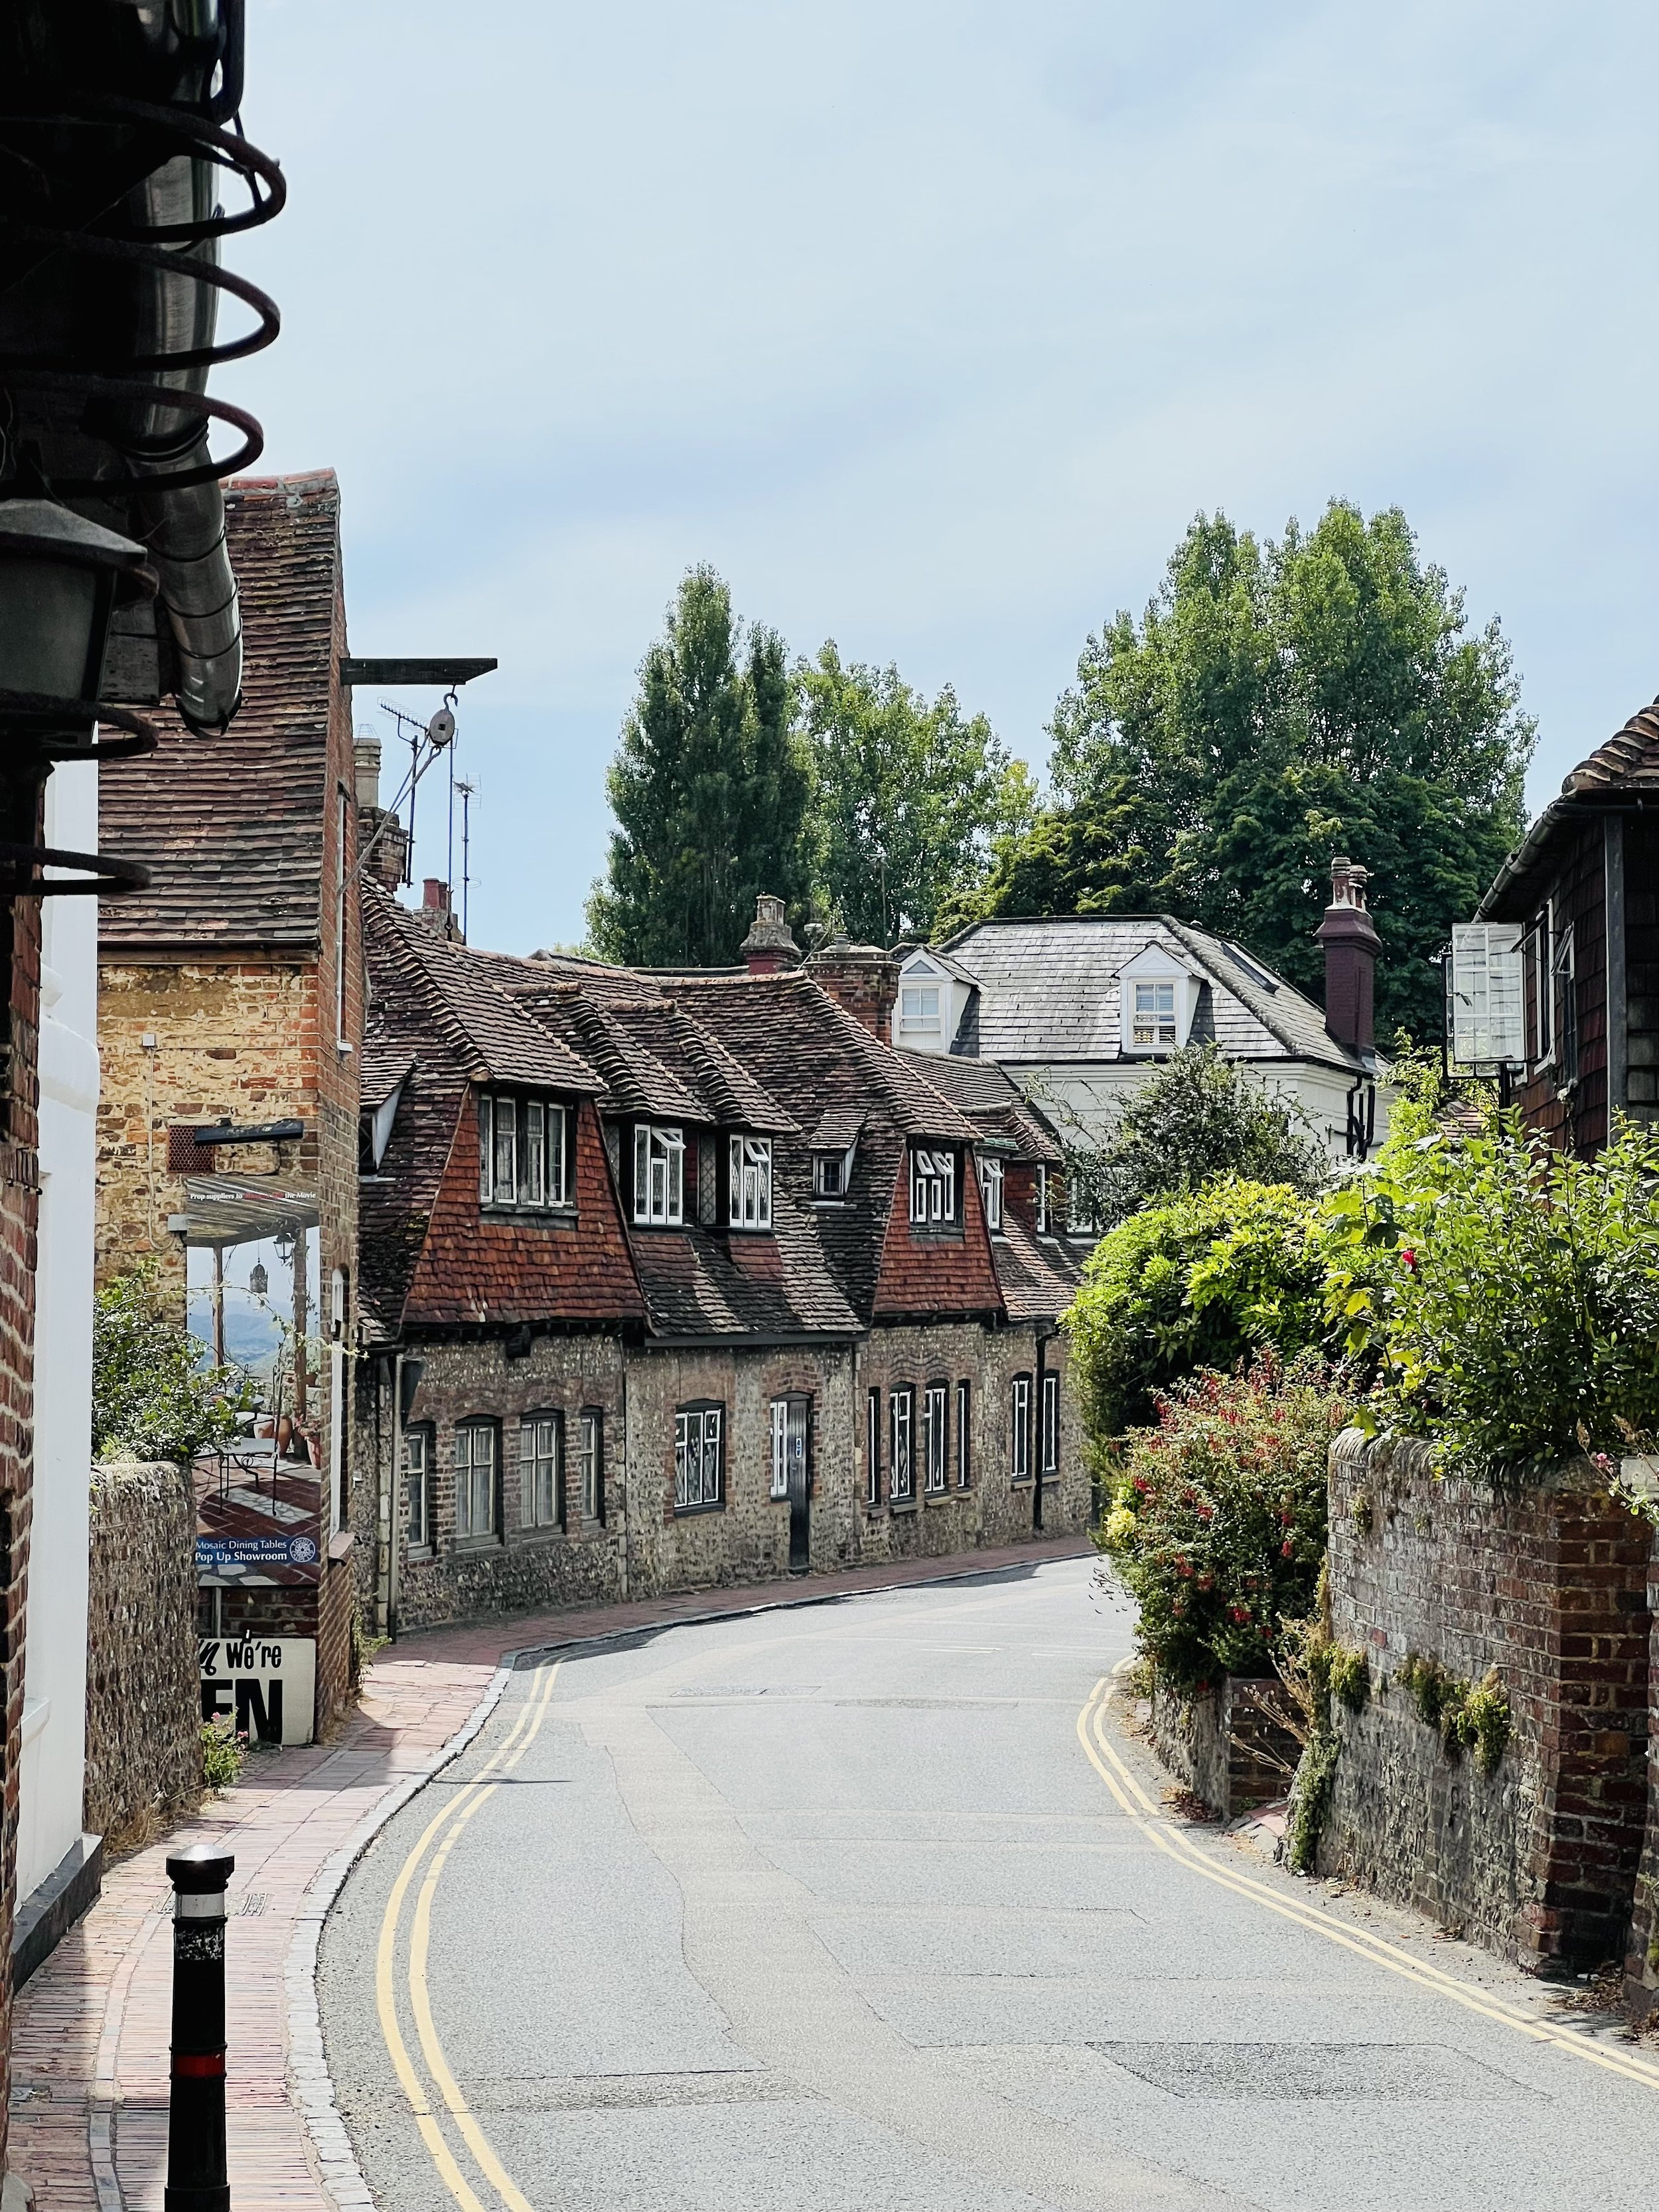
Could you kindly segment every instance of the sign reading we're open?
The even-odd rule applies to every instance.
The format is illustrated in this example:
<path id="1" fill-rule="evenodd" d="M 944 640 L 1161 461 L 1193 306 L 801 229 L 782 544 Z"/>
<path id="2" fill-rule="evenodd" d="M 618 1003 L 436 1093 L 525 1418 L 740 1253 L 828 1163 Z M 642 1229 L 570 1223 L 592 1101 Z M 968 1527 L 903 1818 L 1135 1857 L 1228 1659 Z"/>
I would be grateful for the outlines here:
<path id="1" fill-rule="evenodd" d="M 207 1722 L 230 1717 L 236 1735 L 245 1735 L 250 1743 L 303 1745 L 313 1741 L 316 1646 L 314 1639 L 252 1637 L 200 1638 L 198 1644 L 203 1719 Z"/>

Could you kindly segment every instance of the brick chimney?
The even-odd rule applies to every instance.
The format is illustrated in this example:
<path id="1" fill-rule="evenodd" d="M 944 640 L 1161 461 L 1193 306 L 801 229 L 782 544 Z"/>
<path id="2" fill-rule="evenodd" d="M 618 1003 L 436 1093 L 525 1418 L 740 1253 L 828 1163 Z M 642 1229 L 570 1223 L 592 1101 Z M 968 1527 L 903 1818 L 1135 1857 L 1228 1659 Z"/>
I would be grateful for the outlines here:
<path id="1" fill-rule="evenodd" d="M 800 953 L 786 919 L 784 900 L 772 895 L 763 894 L 757 896 L 756 918 L 739 949 L 750 975 L 768 975 L 799 965 Z"/>
<path id="2" fill-rule="evenodd" d="M 890 1043 L 892 1016 L 899 987 L 899 964 L 894 957 L 877 945 L 849 944 L 844 938 L 829 942 L 807 959 L 805 971 L 884 1043 Z"/>
<path id="3" fill-rule="evenodd" d="M 446 937 L 453 938 L 459 933 L 451 899 L 451 886 L 439 878 L 425 878 L 423 884 L 422 905 L 419 910 L 422 920 Z"/>
<path id="4" fill-rule="evenodd" d="M 361 732 L 354 742 L 354 770 L 358 821 L 358 853 L 366 856 L 365 873 L 394 894 L 403 882 L 408 855 L 408 835 L 399 818 L 379 805 L 381 749 L 379 737 L 371 730 Z"/>
<path id="5" fill-rule="evenodd" d="M 1366 907 L 1367 871 L 1342 855 L 1333 859 L 1331 900 L 1315 938 L 1324 948 L 1326 976 L 1325 1012 L 1327 1032 L 1338 1042 L 1364 1051 L 1374 1048 L 1374 987 L 1376 959 L 1382 944 Z"/>

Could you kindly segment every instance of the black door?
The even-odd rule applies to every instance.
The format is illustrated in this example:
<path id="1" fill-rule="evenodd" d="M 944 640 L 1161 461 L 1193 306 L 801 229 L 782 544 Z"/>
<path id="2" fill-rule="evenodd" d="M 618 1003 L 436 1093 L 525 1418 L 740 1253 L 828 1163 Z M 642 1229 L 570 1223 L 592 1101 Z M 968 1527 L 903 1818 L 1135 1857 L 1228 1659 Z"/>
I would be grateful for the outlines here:
<path id="1" fill-rule="evenodd" d="M 810 1503 L 807 1441 L 809 1401 L 804 1397 L 791 1397 L 787 1402 L 785 1446 L 790 1515 L 789 1566 L 792 1571 L 805 1571 L 810 1565 Z"/>

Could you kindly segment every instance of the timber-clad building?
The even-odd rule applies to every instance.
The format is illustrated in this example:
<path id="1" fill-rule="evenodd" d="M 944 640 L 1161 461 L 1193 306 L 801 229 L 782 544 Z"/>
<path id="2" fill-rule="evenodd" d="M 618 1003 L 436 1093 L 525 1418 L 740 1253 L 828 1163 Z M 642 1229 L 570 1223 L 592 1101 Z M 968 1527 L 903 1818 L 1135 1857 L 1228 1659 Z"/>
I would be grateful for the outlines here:
<path id="1" fill-rule="evenodd" d="M 1042 1193 L 1061 1156 L 1050 1130 L 993 1065 L 934 1073 L 887 1043 L 897 964 L 867 948 L 839 947 L 802 964 L 775 919 L 744 969 L 662 975 L 551 956 L 515 960 L 461 945 L 443 900 L 414 913 L 373 884 L 362 890 L 369 1001 L 364 1047 L 355 1522 L 384 1539 L 360 1553 L 360 1593 L 376 1628 L 410 1627 L 490 1607 L 598 1600 L 963 1549 L 1086 1523 L 1091 1494 L 1057 1328 L 1079 1263 Z"/>

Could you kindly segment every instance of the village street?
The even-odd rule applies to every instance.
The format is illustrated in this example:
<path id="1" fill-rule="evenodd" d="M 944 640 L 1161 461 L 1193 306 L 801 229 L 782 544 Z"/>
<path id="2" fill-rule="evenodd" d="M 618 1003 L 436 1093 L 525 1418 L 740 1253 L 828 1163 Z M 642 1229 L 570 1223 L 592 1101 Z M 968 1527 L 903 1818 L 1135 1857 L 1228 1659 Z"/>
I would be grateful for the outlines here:
<path id="1" fill-rule="evenodd" d="M 1370 1901 L 1293 1881 L 1238 1841 L 1163 1818 L 1154 1769 L 1100 1706 L 1101 1686 L 1130 1647 L 1130 1616 L 1095 1591 L 1087 1560 L 642 1636 L 519 1671 L 482 1735 L 389 1825 L 348 1882 L 324 1940 L 319 1997 L 335 2096 L 377 2202 L 398 2212 L 1011 2212 L 1039 2206 L 1329 2208 L 1329 2212 L 1646 2206 L 1659 2164 L 1659 2063 L 1521 1976 Z"/>

